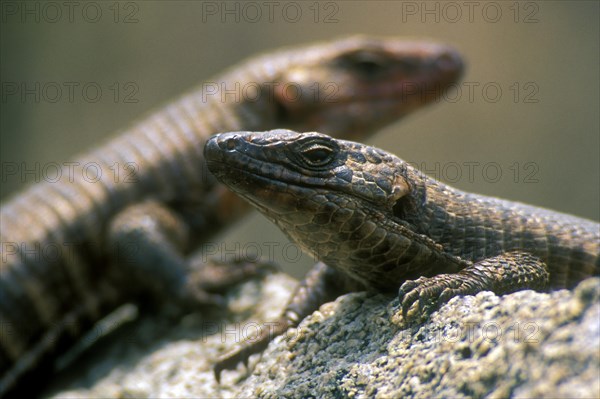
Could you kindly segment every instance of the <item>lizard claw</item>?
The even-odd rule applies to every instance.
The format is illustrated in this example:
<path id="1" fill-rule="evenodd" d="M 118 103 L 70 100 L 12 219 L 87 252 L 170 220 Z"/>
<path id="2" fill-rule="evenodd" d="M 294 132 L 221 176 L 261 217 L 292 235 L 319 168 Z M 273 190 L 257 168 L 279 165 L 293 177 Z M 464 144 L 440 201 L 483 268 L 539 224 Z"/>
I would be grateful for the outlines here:
<path id="1" fill-rule="evenodd" d="M 401 305 L 403 317 L 406 318 L 409 311 L 415 303 L 419 298 L 419 292 L 416 288 L 420 285 L 419 284 L 418 280 L 410 280 L 403 283 L 399 290 L 399 296 L 402 300 Z"/>

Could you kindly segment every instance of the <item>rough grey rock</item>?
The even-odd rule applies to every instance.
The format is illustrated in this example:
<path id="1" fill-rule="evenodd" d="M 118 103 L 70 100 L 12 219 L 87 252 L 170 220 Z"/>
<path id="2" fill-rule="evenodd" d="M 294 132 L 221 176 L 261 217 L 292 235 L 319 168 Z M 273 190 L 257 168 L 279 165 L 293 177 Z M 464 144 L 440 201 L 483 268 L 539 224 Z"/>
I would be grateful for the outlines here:
<path id="1" fill-rule="evenodd" d="M 400 315 L 398 300 L 367 293 L 349 294 L 325 305 L 284 337 L 277 338 L 266 351 L 249 378 L 245 379 L 244 369 L 224 372 L 222 385 L 215 385 L 210 368 L 218 353 L 232 346 L 232 342 L 221 343 L 221 333 L 209 335 L 205 330 L 201 338 L 174 339 L 173 334 L 132 361 L 111 358 L 116 368 L 88 388 L 61 392 L 55 397 L 259 397 L 263 398 L 298 397 L 423 397 L 492 397 L 600 397 L 600 278 L 584 280 L 574 291 L 563 290 L 550 293 L 523 291 L 500 297 L 489 292 L 453 299 L 423 323 L 407 326 Z M 256 282 L 249 282 L 233 295 L 228 331 L 236 331 L 236 327 L 271 319 L 282 307 L 294 281 L 281 275 L 269 276 L 262 286 Z M 189 328 L 185 320 L 173 330 Z"/>
<path id="2" fill-rule="evenodd" d="M 58 398 L 141 398 L 145 397 L 210 398 L 235 397 L 240 385 L 228 384 L 216 384 L 212 368 L 216 358 L 236 344 L 243 336 L 252 336 L 259 325 L 253 320 L 271 320 L 278 316 L 297 282 L 284 274 L 278 273 L 242 284 L 239 288 L 233 289 L 226 299 L 228 313 L 210 312 L 193 313 L 182 318 L 175 318 L 169 309 L 164 309 L 159 314 L 142 316 L 110 339 L 95 343 L 90 351 L 81 359 L 62 372 L 43 395 Z"/>
<path id="3" fill-rule="evenodd" d="M 488 292 L 462 298 L 455 298 L 431 316 L 428 322 L 406 328 L 399 313 L 399 302 L 395 299 L 387 307 L 385 298 L 362 293 L 348 295 L 324 306 L 301 324 L 296 335 L 290 340 L 279 340 L 269 348 L 255 372 L 242 389 L 239 396 L 269 398 L 313 396 L 320 397 L 411 397 L 420 398 L 443 397 L 585 397 L 600 398 L 600 279 L 588 279 L 572 292 L 564 290 L 548 294 L 524 291 L 501 297 Z"/>

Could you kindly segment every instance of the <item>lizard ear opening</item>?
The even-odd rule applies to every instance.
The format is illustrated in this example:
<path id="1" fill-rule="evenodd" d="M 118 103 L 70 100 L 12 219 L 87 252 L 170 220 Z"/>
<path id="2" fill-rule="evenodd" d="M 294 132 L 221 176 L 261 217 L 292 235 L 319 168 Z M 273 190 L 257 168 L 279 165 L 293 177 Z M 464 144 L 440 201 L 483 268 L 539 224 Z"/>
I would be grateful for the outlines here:
<path id="1" fill-rule="evenodd" d="M 415 208 L 414 199 L 410 194 L 411 190 L 410 186 L 405 178 L 399 175 L 395 177 L 392 193 L 392 197 L 395 201 L 392 206 L 392 215 L 404 221 Z"/>
<path id="2" fill-rule="evenodd" d="M 393 216 L 404 223 L 408 224 L 413 231 L 423 234 L 427 234 L 427 225 L 423 224 L 423 219 L 417 203 L 417 199 L 413 195 L 408 195 L 399 199 L 398 199 L 392 208 L 392 212 Z"/>
<path id="3" fill-rule="evenodd" d="M 392 183 L 391 198 L 393 200 L 397 200 L 405 197 L 410 194 L 411 190 L 410 186 L 407 180 L 401 175 L 397 174 L 394 178 Z"/>
<path id="4" fill-rule="evenodd" d="M 398 199 L 394 204 L 392 208 L 392 214 L 399 219 L 403 220 L 406 218 L 408 209 L 412 208 L 411 200 L 410 196 L 405 196 Z"/>

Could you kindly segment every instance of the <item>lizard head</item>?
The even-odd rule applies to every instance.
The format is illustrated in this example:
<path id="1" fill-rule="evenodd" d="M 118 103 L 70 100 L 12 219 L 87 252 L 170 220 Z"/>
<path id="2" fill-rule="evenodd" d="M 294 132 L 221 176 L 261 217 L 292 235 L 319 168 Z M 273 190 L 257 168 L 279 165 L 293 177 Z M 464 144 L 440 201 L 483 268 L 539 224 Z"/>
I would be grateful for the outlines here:
<path id="1" fill-rule="evenodd" d="M 402 210 L 414 194 L 410 182 L 412 169 L 396 157 L 379 149 L 354 142 L 338 140 L 319 133 L 297 133 L 285 129 L 258 133 L 246 132 L 226 133 L 214 136 L 205 145 L 205 156 L 210 170 L 215 177 L 252 204 L 305 250 L 334 267 L 339 267 L 367 285 L 372 276 L 363 274 L 368 270 L 385 270 L 386 261 L 396 265 L 396 260 L 406 251 L 393 248 L 396 243 L 409 240 L 415 234 L 402 219 Z"/>
<path id="2" fill-rule="evenodd" d="M 262 108 L 266 122 L 263 126 L 252 130 L 268 130 L 274 127 L 293 129 L 314 130 L 335 136 L 341 133 L 355 132 L 353 138 L 386 125 L 432 102 L 439 101 L 447 89 L 458 82 L 463 73 L 464 65 L 459 53 L 452 47 L 432 42 L 401 39 L 355 36 L 323 44 L 319 44 L 283 52 L 276 56 L 259 57 L 255 65 L 262 75 L 269 75 L 268 71 L 273 71 L 267 82 L 254 88 L 249 81 L 247 95 L 260 100 L 254 104 Z"/>
<path id="3" fill-rule="evenodd" d="M 403 163 L 396 157 L 379 149 L 358 143 L 340 140 L 316 132 L 300 133 L 283 129 L 264 132 L 235 132 L 218 134 L 209 139 L 205 147 L 205 156 L 211 172 L 232 189 L 259 206 L 278 214 L 284 213 L 307 206 L 305 200 L 317 193 L 321 195 L 333 191 L 337 195 L 368 202 L 382 210 L 391 210 L 395 203 L 410 191 L 408 185 L 399 168 Z M 298 199 L 301 203 L 296 203 L 291 196 Z M 309 213 L 315 209 L 306 209 Z"/>

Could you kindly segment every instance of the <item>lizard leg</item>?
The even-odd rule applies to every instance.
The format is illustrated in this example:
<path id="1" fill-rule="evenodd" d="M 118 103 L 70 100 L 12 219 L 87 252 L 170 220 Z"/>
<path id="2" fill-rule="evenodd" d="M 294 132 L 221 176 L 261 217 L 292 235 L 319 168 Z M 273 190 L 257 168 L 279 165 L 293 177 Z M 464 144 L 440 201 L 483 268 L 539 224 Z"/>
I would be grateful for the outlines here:
<path id="1" fill-rule="evenodd" d="M 192 308 L 204 305 L 224 306 L 224 300 L 220 294 L 227 288 L 260 273 L 272 266 L 250 262 L 238 261 L 227 264 L 209 261 L 201 262 L 196 258 L 189 259 L 185 256 L 190 234 L 188 226 L 179 215 L 157 201 L 148 201 L 124 209 L 112 219 L 108 229 L 108 248 L 112 263 L 118 265 L 116 273 L 126 284 L 134 278 L 135 283 L 140 285 L 144 291 L 151 294 L 153 298 L 174 300 L 185 308 Z"/>
<path id="2" fill-rule="evenodd" d="M 536 257 L 528 253 L 522 252 L 509 252 L 504 254 L 479 261 L 454 274 L 442 274 L 431 277 L 421 277 L 417 279 L 404 282 L 400 288 L 399 293 L 401 300 L 402 312 L 404 317 L 414 318 L 417 314 L 428 314 L 455 296 L 475 294 L 481 291 L 488 290 L 500 295 L 509 293 L 524 289 L 544 289 L 549 282 L 549 274 L 546 264 Z"/>
<path id="3" fill-rule="evenodd" d="M 268 324 L 274 327 L 270 329 L 262 329 L 261 334 L 256 340 L 242 342 L 240 346 L 218 358 L 213 369 L 216 381 L 220 382 L 221 371 L 234 369 L 240 361 L 247 366 L 248 359 L 251 355 L 262 352 L 274 338 L 284 333 L 288 328 L 297 326 L 301 320 L 319 308 L 322 304 L 332 300 L 343 294 L 353 290 L 351 281 L 331 267 L 319 262 L 311 269 L 297 287 L 281 316 L 275 321 Z"/>
<path id="4" fill-rule="evenodd" d="M 257 262 L 243 259 L 243 258 L 231 260 L 223 261 L 215 259 L 202 260 L 200 256 L 195 256 L 189 260 L 191 270 L 188 274 L 188 279 L 187 284 L 191 290 L 202 292 L 212 295 L 216 295 L 224 292 L 228 289 L 251 278 L 263 276 L 268 273 L 271 273 L 279 269 L 275 263 L 261 261 Z"/>

